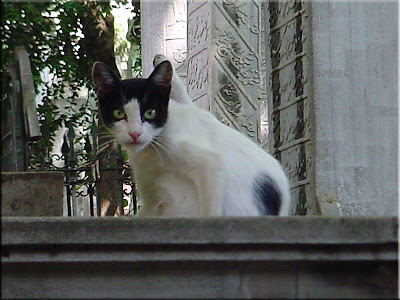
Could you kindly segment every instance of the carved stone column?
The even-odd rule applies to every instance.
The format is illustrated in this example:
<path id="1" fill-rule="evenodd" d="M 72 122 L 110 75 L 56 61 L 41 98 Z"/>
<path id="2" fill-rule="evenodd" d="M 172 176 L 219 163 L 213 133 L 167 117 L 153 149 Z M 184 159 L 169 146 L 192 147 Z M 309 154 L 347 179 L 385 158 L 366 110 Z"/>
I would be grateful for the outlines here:
<path id="1" fill-rule="evenodd" d="M 280 160 L 290 180 L 293 198 L 293 214 L 307 214 L 316 212 L 315 200 L 313 196 L 311 146 L 309 121 L 310 110 L 309 99 L 311 90 L 308 84 L 309 72 L 308 28 L 306 8 L 301 2 L 285 1 L 280 2 L 228 0 L 206 1 L 188 1 L 188 90 L 193 99 L 199 106 L 210 110 L 223 122 L 247 135 Z"/>
<path id="2" fill-rule="evenodd" d="M 188 0 L 188 91 L 192 98 L 200 107 L 210 110 L 224 123 L 242 132 L 256 141 L 258 129 L 258 114 L 261 101 L 264 94 L 265 85 L 261 84 L 263 79 L 261 70 L 262 66 L 264 42 L 260 31 L 264 29 L 261 8 L 261 2 L 255 1 L 236 1 L 232 0 L 216 1 L 208 1 Z"/>
<path id="3" fill-rule="evenodd" d="M 272 152 L 281 162 L 290 180 L 293 200 L 293 213 L 303 215 L 316 213 L 315 191 L 313 179 L 313 152 L 310 128 L 312 96 L 310 63 L 311 57 L 311 33 L 309 29 L 309 8 L 305 2 L 297 1 L 272 1 L 267 4 L 265 12 L 267 40 L 268 39 L 266 55 L 267 80 L 268 84 L 267 95 L 270 100 L 268 105 L 271 122 L 270 135 L 270 143 Z"/>
<path id="4" fill-rule="evenodd" d="M 397 179 L 397 141 L 398 108 L 397 95 L 397 34 L 393 27 L 397 22 L 397 3 L 380 2 L 294 1 L 269 1 L 266 13 L 268 39 L 266 57 L 268 80 L 268 92 L 272 125 L 271 144 L 276 157 L 281 161 L 290 178 L 293 198 L 296 203 L 293 213 L 300 214 L 347 215 L 398 215 Z"/>
<path id="5" fill-rule="evenodd" d="M 186 66 L 184 63 L 186 58 L 187 30 L 187 7 L 186 0 L 171 0 L 167 1 L 142 1 L 141 4 L 142 56 L 142 66 L 143 76 L 147 77 L 153 69 L 152 62 L 155 54 L 163 54 L 174 61 L 175 68 L 181 77 L 185 80 L 186 74 Z"/>

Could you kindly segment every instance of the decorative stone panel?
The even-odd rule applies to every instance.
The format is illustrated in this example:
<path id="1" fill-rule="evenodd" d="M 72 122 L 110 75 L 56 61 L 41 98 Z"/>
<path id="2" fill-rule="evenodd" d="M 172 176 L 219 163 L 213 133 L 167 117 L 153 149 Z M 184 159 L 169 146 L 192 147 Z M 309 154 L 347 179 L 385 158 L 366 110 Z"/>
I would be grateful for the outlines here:
<path id="1" fill-rule="evenodd" d="M 280 2 L 225 0 L 217 1 L 188 1 L 188 91 L 195 102 L 200 106 L 213 112 L 219 120 L 245 134 L 277 157 L 281 162 L 290 179 L 294 204 L 292 213 L 297 214 L 316 213 L 312 183 L 312 150 L 310 136 L 310 96 L 308 62 L 309 48 L 308 14 L 304 3 L 291 1 Z"/>
<path id="2" fill-rule="evenodd" d="M 272 1 L 267 3 L 265 11 L 267 43 L 266 59 L 267 77 L 267 89 L 270 124 L 270 147 L 274 154 L 281 162 L 290 180 L 294 205 L 292 213 L 301 215 L 318 213 L 314 197 L 313 176 L 313 153 L 310 124 L 311 104 L 310 59 L 311 53 L 310 46 L 311 38 L 308 24 L 309 12 L 308 4 L 304 1 Z"/>
<path id="3" fill-rule="evenodd" d="M 263 57 L 263 49 L 264 45 L 261 32 L 265 28 L 262 24 L 262 3 L 257 1 L 234 1 L 230 0 L 216 1 L 194 1 L 188 0 L 188 91 L 192 98 L 200 107 L 210 110 L 224 123 L 247 135 L 257 142 L 258 130 L 258 114 L 264 87 L 261 83 L 263 79 L 261 70 Z"/>

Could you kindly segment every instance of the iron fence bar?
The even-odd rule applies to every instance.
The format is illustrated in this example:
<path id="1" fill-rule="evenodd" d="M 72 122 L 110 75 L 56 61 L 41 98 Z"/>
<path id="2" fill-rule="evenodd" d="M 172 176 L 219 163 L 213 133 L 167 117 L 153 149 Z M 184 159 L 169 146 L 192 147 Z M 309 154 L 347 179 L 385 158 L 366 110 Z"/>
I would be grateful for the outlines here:
<path id="1" fill-rule="evenodd" d="M 66 177 L 66 181 L 67 183 L 65 184 L 66 186 L 66 190 L 67 194 L 66 192 L 67 202 L 67 214 L 68 216 L 72 216 L 72 209 L 71 205 L 72 207 L 71 200 L 71 186 L 68 184 L 68 174 Z"/>
<path id="2" fill-rule="evenodd" d="M 137 199 L 136 195 L 135 184 L 132 184 L 132 189 L 131 202 L 133 206 L 133 214 L 136 215 L 137 213 Z"/>
<path id="3" fill-rule="evenodd" d="M 101 194 L 98 182 L 100 181 L 98 179 L 96 182 L 96 191 L 97 195 L 96 200 L 96 208 L 97 216 L 100 217 L 101 217 L 101 206 L 100 202 L 101 204 L 100 198 L 101 200 Z"/>
<path id="4" fill-rule="evenodd" d="M 93 193 L 94 189 L 93 184 L 89 184 L 88 190 L 89 196 L 89 203 L 90 215 L 93 216 L 94 216 L 94 208 Z"/>
<path id="5" fill-rule="evenodd" d="M 26 143 L 29 153 L 26 158 L 27 164 L 30 170 L 39 172 L 43 172 L 51 170 L 64 172 L 64 199 L 68 216 L 73 216 L 80 212 L 79 202 L 82 200 L 90 207 L 84 212 L 93 216 L 101 216 L 101 193 L 99 188 L 100 176 L 100 171 L 118 171 L 118 175 L 115 179 L 118 186 L 119 210 L 120 215 L 128 215 L 137 213 L 137 201 L 135 193 L 135 186 L 130 177 L 129 165 L 124 160 L 120 146 L 115 149 L 110 148 L 105 150 L 108 151 L 108 159 L 105 165 L 100 164 L 97 154 L 98 149 L 96 132 L 95 128 L 85 139 L 86 142 L 82 150 L 75 152 L 74 145 L 76 138 L 72 122 L 67 125 L 68 131 L 64 134 L 61 149 L 61 155 L 57 154 L 51 154 L 50 149 L 46 149 L 44 156 L 39 150 L 37 141 L 30 141 Z M 130 202 L 126 212 L 124 204 L 126 197 Z M 57 162 L 62 162 L 60 167 Z M 43 138 L 48 137 L 44 133 Z M 92 144 L 89 143 L 93 140 Z"/>

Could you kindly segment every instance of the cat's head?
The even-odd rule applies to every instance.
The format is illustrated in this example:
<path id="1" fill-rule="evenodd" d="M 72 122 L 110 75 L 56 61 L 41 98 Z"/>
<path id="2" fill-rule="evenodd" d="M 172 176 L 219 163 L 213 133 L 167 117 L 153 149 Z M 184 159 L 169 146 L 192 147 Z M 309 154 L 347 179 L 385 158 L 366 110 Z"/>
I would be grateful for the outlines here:
<path id="1" fill-rule="evenodd" d="M 147 79 L 138 78 L 134 79 L 120 80 L 105 64 L 98 62 L 94 64 L 92 74 L 95 85 L 95 89 L 99 102 L 100 113 L 104 123 L 111 131 L 114 135 L 116 139 L 125 149 L 137 152 L 142 150 L 154 139 L 162 133 L 163 128 L 167 121 L 168 115 L 169 94 L 171 89 L 172 69 L 170 62 L 164 61 L 158 65 Z"/>

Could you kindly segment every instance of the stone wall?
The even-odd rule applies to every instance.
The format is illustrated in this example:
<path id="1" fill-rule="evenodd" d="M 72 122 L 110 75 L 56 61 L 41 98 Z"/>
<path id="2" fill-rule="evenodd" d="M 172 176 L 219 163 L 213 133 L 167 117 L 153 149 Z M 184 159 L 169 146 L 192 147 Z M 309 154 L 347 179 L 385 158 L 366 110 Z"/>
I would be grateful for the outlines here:
<path id="1" fill-rule="evenodd" d="M 398 215 L 397 190 L 397 135 L 398 131 L 397 68 L 397 2 L 354 2 L 266 1 L 219 0 L 215 1 L 187 0 L 187 85 L 189 93 L 197 105 L 213 112 L 220 121 L 242 132 L 280 160 L 290 180 L 293 202 L 293 214 L 302 215 Z M 158 35 L 165 31 L 169 23 L 157 23 L 151 18 L 151 23 L 142 23 L 153 36 L 143 35 L 144 46 L 150 43 L 158 46 Z M 152 56 L 160 49 L 164 55 L 176 48 L 157 47 L 156 51 L 143 51 L 145 67 L 151 63 Z M 152 15 L 174 5 L 172 1 L 158 6 L 151 2 L 145 5 L 153 7 Z M 147 11 L 143 10 L 143 21 Z"/>
<path id="2" fill-rule="evenodd" d="M 313 40 L 312 44 L 313 58 L 312 62 L 313 74 L 313 96 L 315 120 L 314 127 L 315 153 L 313 157 L 315 172 L 316 197 L 324 214 L 331 212 L 329 206 L 340 204 L 340 210 L 336 212 L 345 215 L 398 215 L 398 51 L 398 2 L 337 2 L 325 2 L 313 3 L 311 12 Z"/>

